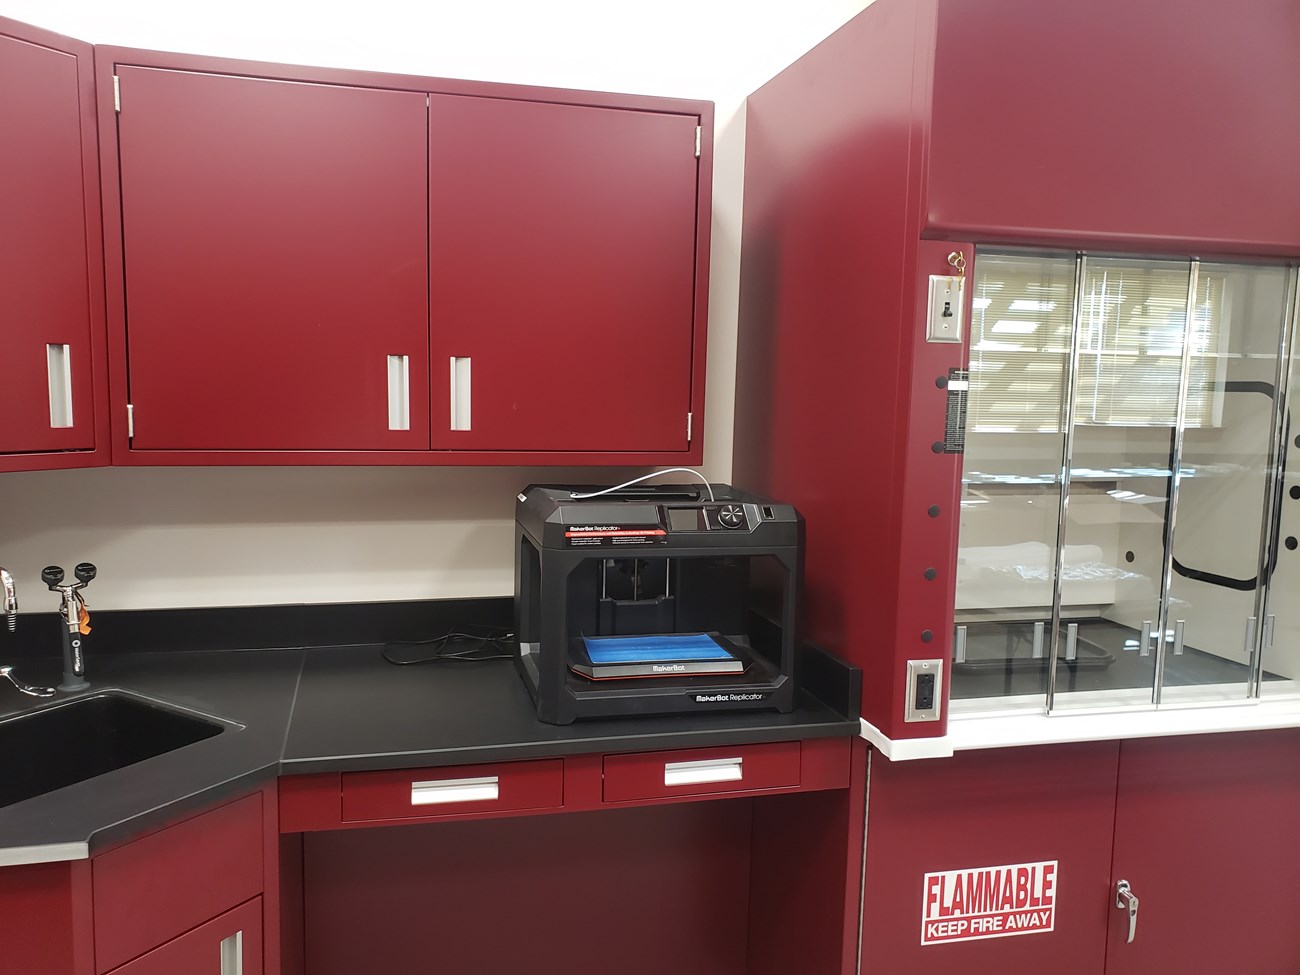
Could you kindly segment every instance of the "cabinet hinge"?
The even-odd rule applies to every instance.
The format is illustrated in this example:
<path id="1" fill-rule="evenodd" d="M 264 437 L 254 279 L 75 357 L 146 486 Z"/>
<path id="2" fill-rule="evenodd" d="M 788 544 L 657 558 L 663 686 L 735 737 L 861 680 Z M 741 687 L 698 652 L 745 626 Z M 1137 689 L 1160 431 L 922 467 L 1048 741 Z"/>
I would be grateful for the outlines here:
<path id="1" fill-rule="evenodd" d="M 693 417 L 693 413 L 688 412 L 686 420 L 686 439 L 689 443 L 692 439 Z"/>
<path id="2" fill-rule="evenodd" d="M 115 75 L 113 77 L 113 85 L 114 107 L 116 112 L 120 112 L 121 108 L 120 87 L 120 80 L 119 76 Z"/>
<path id="3" fill-rule="evenodd" d="M 132 404 L 127 404 L 126 410 L 127 412 L 127 431 L 129 440 L 133 438 L 134 434 L 134 408 Z"/>
<path id="4" fill-rule="evenodd" d="M 698 158 L 701 156 L 702 135 L 702 126 L 697 126 L 695 136 L 695 157 Z"/>

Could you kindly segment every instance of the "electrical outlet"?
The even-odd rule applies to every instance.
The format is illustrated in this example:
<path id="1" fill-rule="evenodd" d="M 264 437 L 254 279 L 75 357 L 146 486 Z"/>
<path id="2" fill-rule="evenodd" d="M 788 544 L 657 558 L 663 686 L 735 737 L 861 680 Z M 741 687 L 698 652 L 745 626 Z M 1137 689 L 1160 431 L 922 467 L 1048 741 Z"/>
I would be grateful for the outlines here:
<path id="1" fill-rule="evenodd" d="M 906 671 L 907 686 L 904 722 L 939 721 L 941 706 L 943 661 L 939 659 L 931 660 L 912 660 L 907 662 Z"/>

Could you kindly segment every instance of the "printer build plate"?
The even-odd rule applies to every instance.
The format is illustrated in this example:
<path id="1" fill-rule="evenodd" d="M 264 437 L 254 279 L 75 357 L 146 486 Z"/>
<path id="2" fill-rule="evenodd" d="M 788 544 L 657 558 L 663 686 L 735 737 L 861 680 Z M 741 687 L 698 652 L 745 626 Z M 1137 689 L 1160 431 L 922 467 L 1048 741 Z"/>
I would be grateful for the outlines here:
<path id="1" fill-rule="evenodd" d="M 570 641 L 571 668 L 575 673 L 592 680 L 677 677 L 695 675 L 742 674 L 747 668 L 746 655 L 734 644 L 718 632 L 702 633 L 653 634 L 575 638 Z"/>

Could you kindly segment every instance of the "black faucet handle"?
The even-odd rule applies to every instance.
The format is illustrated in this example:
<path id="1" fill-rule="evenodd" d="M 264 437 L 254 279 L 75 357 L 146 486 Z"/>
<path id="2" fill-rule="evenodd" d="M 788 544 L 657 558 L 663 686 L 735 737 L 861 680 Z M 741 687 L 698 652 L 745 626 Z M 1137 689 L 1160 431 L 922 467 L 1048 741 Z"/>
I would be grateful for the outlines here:
<path id="1" fill-rule="evenodd" d="M 74 575 L 83 585 L 87 585 L 96 577 L 97 569 L 95 565 L 87 562 L 84 562 L 77 565 L 74 569 Z"/>
<path id="2" fill-rule="evenodd" d="M 59 566 L 46 566 L 41 573 L 41 580 L 52 590 L 61 584 L 65 576 L 63 568 Z"/>

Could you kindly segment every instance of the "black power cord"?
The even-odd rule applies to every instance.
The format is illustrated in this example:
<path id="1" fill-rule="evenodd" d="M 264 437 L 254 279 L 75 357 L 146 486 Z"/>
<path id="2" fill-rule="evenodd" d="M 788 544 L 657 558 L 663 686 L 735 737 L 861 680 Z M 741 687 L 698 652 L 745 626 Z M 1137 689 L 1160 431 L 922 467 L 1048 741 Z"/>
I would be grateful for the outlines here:
<path id="1" fill-rule="evenodd" d="M 392 641 L 383 645 L 382 656 L 388 663 L 401 666 L 426 663 L 467 663 L 493 660 L 514 659 L 513 632 L 504 629 L 483 627 L 481 632 L 468 632 L 469 628 L 456 628 L 436 638 L 420 641 Z M 417 654 L 397 652 L 402 648 L 422 650 Z"/>

